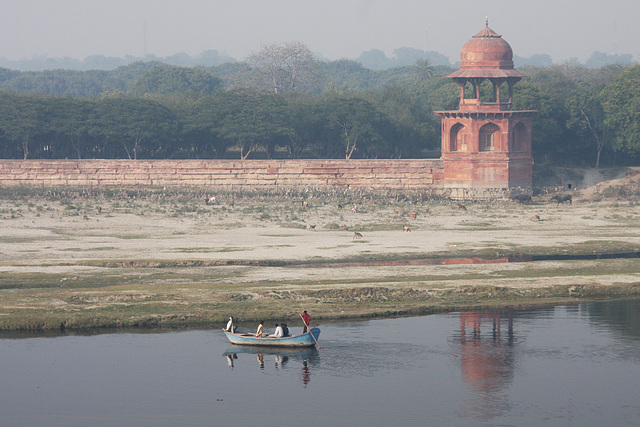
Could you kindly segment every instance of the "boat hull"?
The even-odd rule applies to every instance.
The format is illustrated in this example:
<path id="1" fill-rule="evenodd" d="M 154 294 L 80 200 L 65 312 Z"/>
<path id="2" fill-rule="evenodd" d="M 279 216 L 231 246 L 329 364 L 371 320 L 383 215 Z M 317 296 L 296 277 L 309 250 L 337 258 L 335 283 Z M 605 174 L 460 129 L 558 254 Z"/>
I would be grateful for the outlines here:
<path id="1" fill-rule="evenodd" d="M 315 346 L 320 333 L 320 328 L 312 328 L 310 331 L 304 334 L 294 336 L 277 338 L 278 337 L 256 337 L 250 334 L 244 334 L 232 333 L 222 330 L 232 344 L 247 346 L 280 347 L 308 347 Z"/>

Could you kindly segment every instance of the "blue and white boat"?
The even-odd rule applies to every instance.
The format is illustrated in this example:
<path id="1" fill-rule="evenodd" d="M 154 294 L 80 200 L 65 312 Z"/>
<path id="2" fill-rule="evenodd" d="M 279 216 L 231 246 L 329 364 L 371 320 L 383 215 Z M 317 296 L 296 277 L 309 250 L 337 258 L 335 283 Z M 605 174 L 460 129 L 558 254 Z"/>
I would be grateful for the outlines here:
<path id="1" fill-rule="evenodd" d="M 309 332 L 299 335 L 284 337 L 272 337 L 274 336 L 257 337 L 253 334 L 245 333 L 231 333 L 223 329 L 223 331 L 232 344 L 241 345 L 280 347 L 308 347 L 315 346 L 318 338 L 321 332 L 319 328 L 312 328 Z"/>

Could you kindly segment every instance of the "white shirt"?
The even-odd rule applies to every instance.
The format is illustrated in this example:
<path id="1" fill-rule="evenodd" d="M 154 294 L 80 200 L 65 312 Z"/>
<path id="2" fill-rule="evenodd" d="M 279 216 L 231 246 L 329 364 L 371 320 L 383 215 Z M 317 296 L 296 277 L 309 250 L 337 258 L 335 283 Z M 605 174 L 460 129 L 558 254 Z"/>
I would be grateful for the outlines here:
<path id="1" fill-rule="evenodd" d="M 273 336 L 278 337 L 282 337 L 283 335 L 283 330 L 281 326 L 277 326 L 273 335 Z"/>
<path id="2" fill-rule="evenodd" d="M 226 330 L 230 332 L 233 332 L 232 328 L 233 326 L 233 321 L 230 319 L 228 323 L 227 322 Z"/>

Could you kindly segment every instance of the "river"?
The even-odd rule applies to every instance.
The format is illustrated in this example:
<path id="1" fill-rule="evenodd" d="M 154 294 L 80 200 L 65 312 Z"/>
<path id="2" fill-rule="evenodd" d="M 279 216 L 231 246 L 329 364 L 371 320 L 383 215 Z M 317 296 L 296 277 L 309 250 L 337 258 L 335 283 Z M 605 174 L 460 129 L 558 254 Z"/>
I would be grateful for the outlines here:
<path id="1" fill-rule="evenodd" d="M 0 424 L 4 426 L 227 426 L 349 425 L 354 426 L 466 426 L 470 425 L 565 426 L 639 425 L 640 414 L 640 300 L 623 300 L 517 311 L 493 310 L 416 317 L 321 324 L 320 349 L 288 352 L 266 351 L 260 354 L 231 347 L 219 330 L 196 330 L 156 333 L 115 332 L 110 334 L 19 337 L 0 335 Z"/>

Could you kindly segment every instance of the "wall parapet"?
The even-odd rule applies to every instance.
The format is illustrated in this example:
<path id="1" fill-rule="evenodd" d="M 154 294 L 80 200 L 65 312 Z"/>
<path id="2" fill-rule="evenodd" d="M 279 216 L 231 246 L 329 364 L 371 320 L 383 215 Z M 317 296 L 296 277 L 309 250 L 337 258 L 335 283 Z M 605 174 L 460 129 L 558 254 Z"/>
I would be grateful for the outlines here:
<path id="1" fill-rule="evenodd" d="M 5 186 L 148 186 L 152 187 L 163 186 L 174 187 L 187 186 L 210 187 L 228 189 L 243 186 L 259 189 L 299 187 L 319 188 L 338 187 L 357 187 L 373 189 L 422 190 L 439 190 L 443 188 L 444 168 L 441 159 L 373 160 L 333 160 L 319 159 L 289 160 L 103 160 L 0 160 L 0 185 Z"/>

